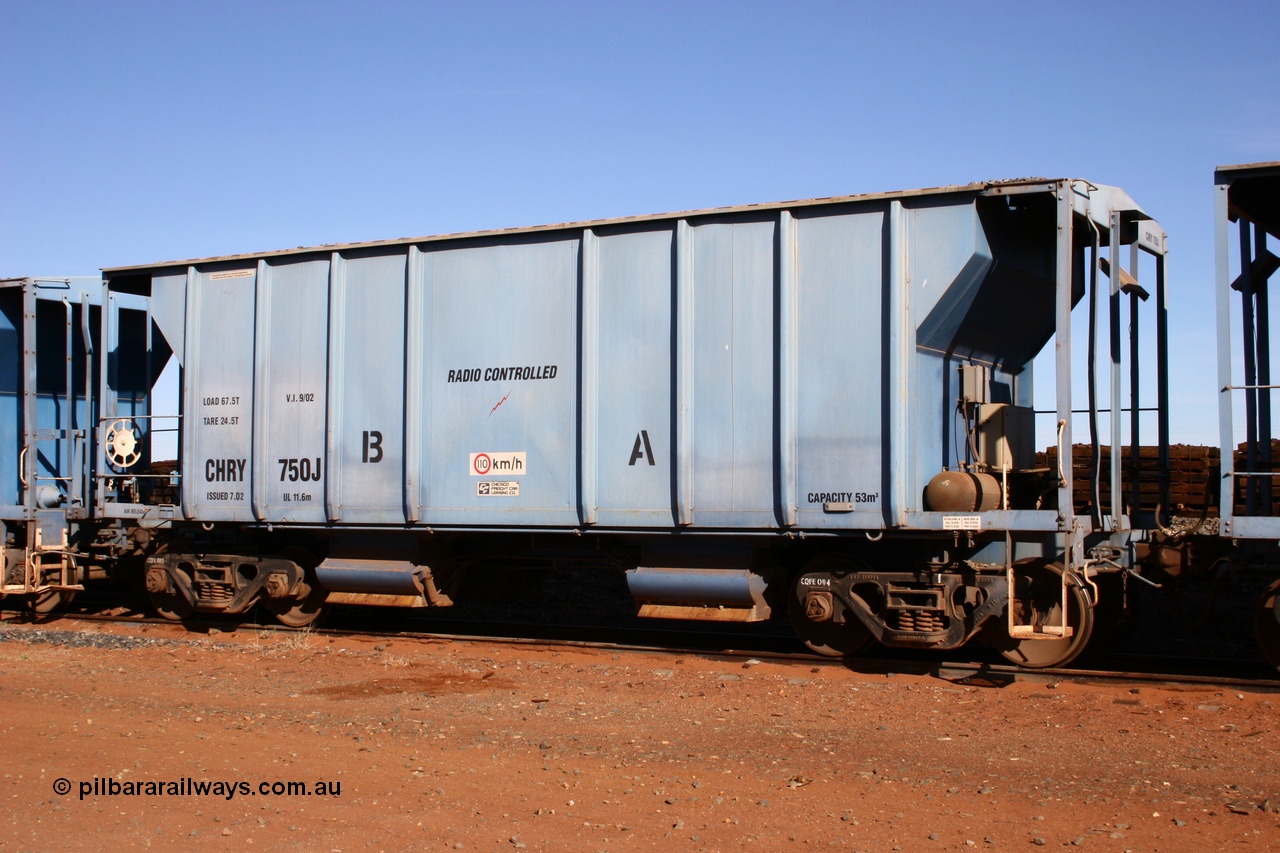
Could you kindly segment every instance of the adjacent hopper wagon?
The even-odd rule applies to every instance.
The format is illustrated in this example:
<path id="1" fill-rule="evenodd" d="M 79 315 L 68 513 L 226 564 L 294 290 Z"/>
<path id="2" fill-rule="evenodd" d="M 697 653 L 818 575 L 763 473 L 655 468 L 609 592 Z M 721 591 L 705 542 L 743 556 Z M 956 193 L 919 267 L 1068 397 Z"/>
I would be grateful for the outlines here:
<path id="1" fill-rule="evenodd" d="M 4 557 L 0 579 L 0 596 L 23 599 L 38 613 L 70 601 L 102 557 L 111 556 L 113 547 L 99 535 L 94 499 L 98 459 L 95 443 L 97 385 L 102 377 L 112 387 L 113 409 L 132 423 L 148 423 L 149 381 L 140 366 L 169 357 L 163 341 L 148 340 L 145 299 L 118 293 L 110 297 L 112 360 L 102 360 L 103 285 L 97 277 L 0 279 L 0 535 Z M 127 456 L 131 466 L 142 460 L 142 449 L 134 445 Z M 125 486 L 113 493 L 119 499 L 132 499 Z"/>
<path id="2" fill-rule="evenodd" d="M 1280 238 L 1280 162 L 1220 166 L 1215 172 L 1215 218 L 1219 412 L 1223 482 L 1219 534 L 1245 546 L 1237 556 L 1272 563 L 1280 539 L 1280 496 L 1277 492 L 1277 465 L 1280 449 L 1273 420 L 1273 392 L 1279 387 L 1273 378 L 1270 336 L 1272 313 L 1269 302 L 1269 282 L 1280 267 L 1280 260 L 1268 247 L 1268 238 Z M 1254 614 L 1255 634 L 1262 652 L 1272 664 L 1280 668 L 1280 580 L 1274 580 L 1257 601 Z M 1238 306 L 1233 320 L 1233 298 Z"/>

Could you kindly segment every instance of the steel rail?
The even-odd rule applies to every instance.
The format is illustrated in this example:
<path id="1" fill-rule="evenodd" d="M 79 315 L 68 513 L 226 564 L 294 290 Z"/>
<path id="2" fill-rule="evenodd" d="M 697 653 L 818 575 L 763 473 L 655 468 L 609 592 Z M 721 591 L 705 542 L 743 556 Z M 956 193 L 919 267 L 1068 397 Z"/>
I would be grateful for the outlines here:
<path id="1" fill-rule="evenodd" d="M 388 639 L 504 645 L 518 647 L 580 649 L 662 655 L 696 656 L 711 660 L 777 662 L 814 667 L 839 667 L 865 674 L 924 676 L 972 686 L 1002 687 L 1015 682 L 1044 682 L 1158 684 L 1192 685 L 1257 692 L 1280 692 L 1280 678 L 1261 676 L 1270 669 L 1260 661 L 1255 664 L 1258 676 L 1222 676 L 1162 671 L 1073 667 L 1030 669 L 1011 664 L 976 661 L 857 656 L 850 658 L 833 658 L 806 652 L 762 648 L 674 645 L 670 641 L 678 637 L 712 640 L 732 639 L 742 646 L 744 641 L 790 640 L 783 635 L 752 638 L 721 632 L 674 631 L 663 628 L 624 628 L 584 625 L 500 623 L 521 636 L 439 631 L 380 631 L 346 628 L 292 628 L 275 623 L 234 622 L 212 619 L 176 622 L 158 617 L 80 613 L 60 613 L 54 618 L 31 619 L 29 614 L 0 610 L 0 624 L 26 624 L 47 625 L 60 621 L 222 629 L 231 634 L 243 629 L 268 629 L 275 633 L 310 633 L 319 637 Z M 651 634 L 667 640 L 659 643 L 621 642 L 593 639 L 572 639 L 561 636 L 531 636 L 527 634 L 549 631 Z M 1197 666 L 1216 669 L 1248 667 L 1250 661 L 1160 657 L 1145 657 L 1150 664 Z M 1113 660 L 1132 660 L 1140 656 L 1114 655 Z M 471 620 L 467 624 L 495 625 Z"/>

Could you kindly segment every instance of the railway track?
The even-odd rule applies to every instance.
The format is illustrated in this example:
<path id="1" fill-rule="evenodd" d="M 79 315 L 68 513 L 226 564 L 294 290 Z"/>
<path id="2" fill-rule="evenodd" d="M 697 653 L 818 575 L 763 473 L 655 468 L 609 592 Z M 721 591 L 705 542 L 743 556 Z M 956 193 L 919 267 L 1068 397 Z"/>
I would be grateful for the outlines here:
<path id="1" fill-rule="evenodd" d="M 965 647 L 970 654 L 960 659 L 952 652 L 917 652 L 883 649 L 881 653 L 841 659 L 815 655 L 787 634 L 761 631 L 756 634 L 662 626 L 606 626 L 587 624 L 490 622 L 481 620 L 403 617 L 387 629 L 385 612 L 366 614 L 358 611 L 341 615 L 323 627 L 289 628 L 273 622 L 259 623 L 228 619 L 192 619 L 182 624 L 191 632 L 207 633 L 266 629 L 280 633 L 308 632 L 320 637 L 387 638 L 649 653 L 667 655 L 697 655 L 714 659 L 772 661 L 814 667 L 842 667 L 870 674 L 927 676 L 964 684 L 998 687 L 1021 681 L 1095 683 L 1176 684 L 1258 692 L 1280 692 L 1280 676 L 1261 661 L 1126 654 L 1094 654 L 1080 666 L 1031 670 L 1004 663 L 994 653 L 986 659 L 979 648 Z M 175 622 L 138 613 L 68 612 L 37 620 L 19 611 L 0 611 L 0 625 L 31 624 L 54 630 L 74 630 L 73 625 L 104 624 L 175 627 Z M 368 624 L 376 617 L 382 629 Z"/>

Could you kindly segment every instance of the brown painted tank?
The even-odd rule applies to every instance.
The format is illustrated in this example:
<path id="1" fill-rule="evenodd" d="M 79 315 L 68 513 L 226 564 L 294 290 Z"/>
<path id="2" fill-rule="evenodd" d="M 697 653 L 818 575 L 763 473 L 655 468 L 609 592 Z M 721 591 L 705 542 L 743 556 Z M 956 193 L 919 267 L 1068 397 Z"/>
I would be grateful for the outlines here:
<path id="1" fill-rule="evenodd" d="M 959 471 L 944 471 L 932 477 L 925 490 L 925 502 L 931 511 L 952 512 L 973 512 L 988 511 L 1000 508 L 1001 490 L 999 482 L 995 477 L 987 473 Z"/>

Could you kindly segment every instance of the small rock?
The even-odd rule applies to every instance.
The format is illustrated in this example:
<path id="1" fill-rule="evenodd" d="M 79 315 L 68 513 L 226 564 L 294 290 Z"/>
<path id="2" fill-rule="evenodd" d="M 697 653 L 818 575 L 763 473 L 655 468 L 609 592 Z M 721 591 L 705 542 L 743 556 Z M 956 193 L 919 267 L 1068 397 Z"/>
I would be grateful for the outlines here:
<path id="1" fill-rule="evenodd" d="M 1180 827 L 1186 826 L 1186 823 L 1182 820 L 1174 817 L 1173 822 L 1175 826 Z"/>
<path id="2" fill-rule="evenodd" d="M 1036 837 L 1032 839 L 1032 843 L 1039 846 L 1043 846 L 1046 844 L 1046 840 L 1042 837 Z"/>
<path id="3" fill-rule="evenodd" d="M 1196 705 L 1197 710 L 1214 713 L 1218 713 L 1221 709 L 1219 705 L 1205 704 Z"/>
<path id="4" fill-rule="evenodd" d="M 941 837 L 936 833 L 930 833 L 928 839 L 932 841 L 937 841 Z"/>
<path id="5" fill-rule="evenodd" d="M 993 789 L 988 786 L 983 786 L 977 790 L 980 795 L 987 795 L 992 793 Z"/>
<path id="6" fill-rule="evenodd" d="M 1085 838 L 1082 836 L 1080 836 L 1070 842 L 1072 846 L 1083 846 L 1085 842 Z"/>
<path id="7" fill-rule="evenodd" d="M 742 668 L 747 669 L 761 664 L 761 661 L 756 659 L 748 659 L 742 666 Z"/>

